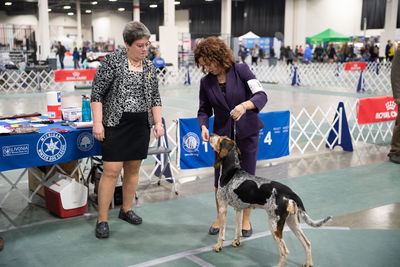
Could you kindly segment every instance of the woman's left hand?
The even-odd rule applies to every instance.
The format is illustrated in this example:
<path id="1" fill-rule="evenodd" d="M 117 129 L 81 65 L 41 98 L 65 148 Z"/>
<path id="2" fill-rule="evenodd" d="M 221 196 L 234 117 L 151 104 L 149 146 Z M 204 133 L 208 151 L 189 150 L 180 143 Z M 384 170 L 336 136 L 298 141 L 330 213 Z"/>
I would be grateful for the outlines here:
<path id="1" fill-rule="evenodd" d="M 230 113 L 231 117 L 236 121 L 240 120 L 240 119 L 243 115 L 244 113 L 245 115 L 246 111 L 244 104 L 240 104 L 236 106 L 235 107 Z"/>
<path id="2" fill-rule="evenodd" d="M 156 123 L 153 129 L 153 132 L 156 139 L 160 138 L 159 137 L 164 135 L 164 128 L 162 124 L 161 123 L 157 123 L 157 125 Z"/>

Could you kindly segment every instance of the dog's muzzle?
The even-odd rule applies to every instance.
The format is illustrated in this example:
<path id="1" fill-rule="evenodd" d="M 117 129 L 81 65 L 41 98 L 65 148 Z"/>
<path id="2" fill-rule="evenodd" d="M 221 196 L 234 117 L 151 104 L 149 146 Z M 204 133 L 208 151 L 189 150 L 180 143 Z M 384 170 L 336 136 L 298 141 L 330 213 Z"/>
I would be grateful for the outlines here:
<path id="1" fill-rule="evenodd" d="M 213 133 L 210 136 L 210 141 L 209 139 L 210 144 L 215 151 L 216 151 L 216 146 L 220 137 L 220 136 L 217 135 Z"/>

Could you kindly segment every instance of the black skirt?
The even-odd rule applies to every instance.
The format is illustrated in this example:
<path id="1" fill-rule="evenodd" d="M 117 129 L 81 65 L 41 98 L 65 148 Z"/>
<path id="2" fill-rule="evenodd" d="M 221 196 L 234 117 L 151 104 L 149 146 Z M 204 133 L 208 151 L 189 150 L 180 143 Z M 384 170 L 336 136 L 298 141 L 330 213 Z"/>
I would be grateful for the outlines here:
<path id="1" fill-rule="evenodd" d="M 148 113 L 144 112 L 138 113 L 124 112 L 118 125 L 114 127 L 105 127 L 105 140 L 101 142 L 102 157 L 103 161 L 118 161 L 141 160 L 147 158 L 147 155 L 150 137 L 150 129 L 148 121 Z"/>

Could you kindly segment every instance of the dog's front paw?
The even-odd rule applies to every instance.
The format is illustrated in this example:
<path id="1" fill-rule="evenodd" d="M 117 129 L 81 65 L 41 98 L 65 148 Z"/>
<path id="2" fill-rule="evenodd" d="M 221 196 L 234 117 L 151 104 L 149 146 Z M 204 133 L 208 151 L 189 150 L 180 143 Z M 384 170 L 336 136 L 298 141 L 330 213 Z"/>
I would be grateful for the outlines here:
<path id="1" fill-rule="evenodd" d="M 234 241 L 233 239 L 232 245 L 233 247 L 237 247 L 240 246 L 241 242 L 240 244 L 240 239 L 235 239 Z"/>
<path id="2" fill-rule="evenodd" d="M 220 252 L 222 249 L 222 245 L 218 244 L 214 246 L 213 249 L 215 252 Z"/>

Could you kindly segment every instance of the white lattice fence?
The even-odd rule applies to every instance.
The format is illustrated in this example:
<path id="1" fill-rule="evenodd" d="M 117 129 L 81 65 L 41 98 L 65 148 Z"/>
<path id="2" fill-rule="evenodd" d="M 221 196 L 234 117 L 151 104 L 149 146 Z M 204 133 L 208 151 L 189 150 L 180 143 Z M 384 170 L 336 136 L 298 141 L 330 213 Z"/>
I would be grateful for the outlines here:
<path id="1" fill-rule="evenodd" d="M 340 138 L 342 129 L 340 121 L 343 113 L 339 110 L 337 106 L 331 106 L 325 109 L 318 106 L 316 109 L 310 112 L 304 108 L 297 114 L 291 114 L 290 137 L 289 143 L 290 153 L 298 151 L 302 154 L 309 152 L 315 152 L 325 148 L 325 144 L 330 148 Z M 358 143 L 379 144 L 389 144 L 392 136 L 392 130 L 394 126 L 394 121 L 390 121 L 378 123 L 359 125 L 357 122 L 357 101 L 351 102 L 344 102 L 344 111 L 346 115 L 350 133 L 352 140 L 354 146 Z M 332 141 L 328 143 L 328 137 L 331 130 L 336 134 L 336 138 Z M 335 130 L 334 126 L 337 121 L 339 124 L 339 129 Z M 337 115 L 335 120 L 335 115 Z"/>
<path id="2" fill-rule="evenodd" d="M 291 114 L 290 134 L 289 143 L 289 149 L 291 153 L 296 150 L 299 150 L 301 154 L 304 154 L 306 150 L 318 151 L 325 147 L 327 143 L 330 149 L 332 148 L 334 143 L 337 142 L 341 133 L 341 127 L 337 131 L 334 127 L 335 123 L 341 121 L 342 115 L 342 111 L 337 111 L 335 107 L 331 107 L 327 110 L 322 110 L 319 106 L 314 111 L 310 113 L 304 107 L 299 114 Z M 330 131 L 334 131 L 336 137 L 331 143 L 327 142 Z"/>
<path id="3" fill-rule="evenodd" d="M 351 91 L 355 93 L 360 76 L 360 71 L 344 71 L 344 64 L 334 63 L 314 63 L 312 64 L 301 64 L 295 65 L 299 76 L 300 85 L 321 88 L 334 88 L 339 91 Z M 0 73 L 0 93 L 33 92 L 53 90 L 63 90 L 68 87 L 66 84 L 54 82 L 54 71 L 46 72 L 47 71 L 36 72 L 21 72 L 17 70 L 8 70 Z M 390 76 L 391 63 L 380 64 L 374 63 L 368 63 L 367 67 L 363 74 L 365 82 L 365 88 L 368 93 L 373 93 L 382 95 L 391 93 Z M 268 83 L 272 83 L 286 85 L 291 85 L 294 73 L 294 66 L 284 64 L 281 62 L 274 66 L 263 65 L 251 66 L 252 70 L 260 81 Z M 199 68 L 192 66 L 188 68 L 184 67 L 175 71 L 171 68 L 167 68 L 165 72 L 159 74 L 160 85 L 181 85 L 188 81 L 188 72 L 190 76 L 191 83 L 198 83 L 204 75 Z"/>
<path id="4" fill-rule="evenodd" d="M 334 144 L 342 142 L 341 137 L 341 133 L 345 130 L 342 123 L 342 119 L 345 113 L 346 115 L 353 146 L 356 147 L 361 144 L 383 144 L 388 145 L 390 143 L 394 121 L 362 125 L 357 124 L 357 101 L 348 102 L 344 102 L 344 109 L 338 109 L 338 105 L 334 105 L 324 108 L 318 107 L 314 110 L 309 111 L 304 108 L 297 113 L 291 113 L 289 145 L 290 154 L 294 154 L 299 153 L 303 155 L 322 151 L 332 149 Z M 167 131 L 168 135 L 168 140 L 173 148 L 173 155 L 178 158 L 179 152 L 179 147 L 177 134 L 178 126 L 176 119 Z M 178 162 L 176 161 L 172 171 L 176 174 L 179 174 Z M 331 131 L 334 133 L 334 138 L 328 142 L 328 138 Z M 337 129 L 333 126 L 338 123 Z"/>

